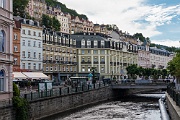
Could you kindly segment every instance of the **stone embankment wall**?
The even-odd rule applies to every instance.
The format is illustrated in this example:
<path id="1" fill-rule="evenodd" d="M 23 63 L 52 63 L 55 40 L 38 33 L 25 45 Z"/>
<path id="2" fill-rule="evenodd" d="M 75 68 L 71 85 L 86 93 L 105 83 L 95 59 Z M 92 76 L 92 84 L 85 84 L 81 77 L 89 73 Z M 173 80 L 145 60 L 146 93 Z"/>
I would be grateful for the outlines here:
<path id="1" fill-rule="evenodd" d="M 12 115 L 14 115 L 13 112 L 13 107 L 11 106 L 3 106 L 5 107 L 0 107 L 0 120 L 14 120 L 14 116 Z"/>
<path id="2" fill-rule="evenodd" d="M 31 110 L 30 108 L 31 114 L 31 119 L 34 120 L 44 118 L 48 116 L 62 112 L 80 107 L 94 103 L 100 102 L 103 101 L 113 98 L 113 92 L 111 88 L 107 86 L 105 87 L 89 91 L 77 93 L 72 94 L 68 95 L 61 96 L 48 98 L 43 99 L 35 101 L 30 102 Z"/>
<path id="3" fill-rule="evenodd" d="M 178 107 L 171 97 L 166 93 L 166 101 L 168 109 L 168 111 L 172 120 L 180 120 L 180 107 Z"/>

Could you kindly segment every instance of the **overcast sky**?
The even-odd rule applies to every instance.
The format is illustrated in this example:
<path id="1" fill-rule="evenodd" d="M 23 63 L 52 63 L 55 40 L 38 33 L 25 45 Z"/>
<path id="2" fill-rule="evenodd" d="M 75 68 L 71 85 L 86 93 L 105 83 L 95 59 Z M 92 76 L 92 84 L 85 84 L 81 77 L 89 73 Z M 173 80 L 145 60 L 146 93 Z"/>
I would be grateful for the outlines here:
<path id="1" fill-rule="evenodd" d="M 179 44 L 180 38 L 180 0 L 60 0 L 58 1 L 64 4 L 69 8 L 76 10 L 78 13 L 87 15 L 90 21 L 93 21 L 93 23 L 106 24 L 116 24 L 119 28 L 121 30 L 125 32 L 126 31 L 132 35 L 135 33 L 142 33 L 146 37 L 150 37 L 150 40 L 154 43 L 170 46 L 173 46 L 180 47 L 180 42 Z"/>

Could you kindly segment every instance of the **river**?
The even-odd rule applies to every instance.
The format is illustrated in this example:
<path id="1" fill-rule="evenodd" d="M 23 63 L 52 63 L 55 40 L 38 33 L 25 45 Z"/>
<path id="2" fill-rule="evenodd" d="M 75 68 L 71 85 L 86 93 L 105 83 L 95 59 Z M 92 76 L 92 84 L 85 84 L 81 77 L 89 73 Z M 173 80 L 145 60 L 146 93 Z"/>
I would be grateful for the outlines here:
<path id="1" fill-rule="evenodd" d="M 160 116 L 160 112 L 158 103 L 158 99 L 165 94 L 140 94 L 126 98 L 119 99 L 117 100 L 100 103 L 99 104 L 80 109 L 66 113 L 60 114 L 46 118 L 46 120 L 161 120 Z"/>

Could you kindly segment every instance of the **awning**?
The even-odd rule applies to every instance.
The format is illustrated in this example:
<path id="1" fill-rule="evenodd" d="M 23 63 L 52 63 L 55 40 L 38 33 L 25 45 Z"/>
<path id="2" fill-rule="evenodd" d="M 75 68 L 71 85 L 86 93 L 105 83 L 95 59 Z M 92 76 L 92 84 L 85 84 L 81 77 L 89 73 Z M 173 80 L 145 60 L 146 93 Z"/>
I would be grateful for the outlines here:
<path id="1" fill-rule="evenodd" d="M 46 75 L 40 72 L 21 72 L 29 78 L 34 79 L 48 79 L 50 78 Z"/>
<path id="2" fill-rule="evenodd" d="M 28 78 L 28 77 L 20 72 L 13 72 L 13 79 L 24 79 Z"/>

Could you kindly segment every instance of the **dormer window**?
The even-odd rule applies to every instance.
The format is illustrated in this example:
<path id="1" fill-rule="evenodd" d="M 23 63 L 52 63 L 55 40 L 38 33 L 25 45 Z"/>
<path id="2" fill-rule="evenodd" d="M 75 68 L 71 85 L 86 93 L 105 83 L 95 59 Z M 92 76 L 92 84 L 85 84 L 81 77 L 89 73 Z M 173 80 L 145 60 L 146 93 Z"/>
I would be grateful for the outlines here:
<path id="1" fill-rule="evenodd" d="M 89 39 L 87 42 L 87 48 L 91 48 L 91 41 Z"/>
<path id="2" fill-rule="evenodd" d="M 104 48 L 104 43 L 105 43 L 103 39 L 101 42 L 101 48 Z"/>
<path id="3" fill-rule="evenodd" d="M 81 47 L 84 48 L 85 48 L 85 40 L 82 40 L 81 43 Z"/>
<path id="4" fill-rule="evenodd" d="M 97 48 L 97 40 L 95 40 L 94 43 L 94 48 Z"/>

